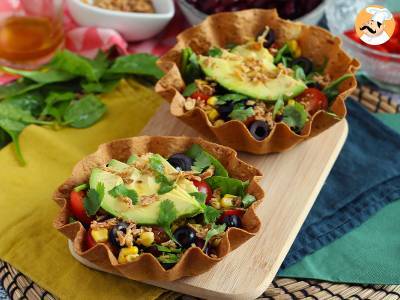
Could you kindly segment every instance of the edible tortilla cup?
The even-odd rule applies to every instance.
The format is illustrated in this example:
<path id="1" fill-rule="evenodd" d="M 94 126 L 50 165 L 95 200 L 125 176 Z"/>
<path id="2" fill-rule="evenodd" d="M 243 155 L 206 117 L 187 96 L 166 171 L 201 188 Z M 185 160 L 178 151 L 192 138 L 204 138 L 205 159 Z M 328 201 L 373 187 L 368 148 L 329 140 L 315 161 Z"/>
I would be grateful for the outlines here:
<path id="1" fill-rule="evenodd" d="M 354 73 L 360 66 L 358 61 L 348 56 L 341 47 L 341 40 L 322 28 L 284 20 L 279 18 L 275 10 L 253 9 L 230 13 L 222 13 L 210 16 L 199 25 L 186 30 L 177 37 L 177 44 L 158 61 L 158 65 L 166 72 L 165 76 L 159 80 L 156 86 L 156 91 L 170 103 L 170 112 L 188 125 L 195 129 L 208 138 L 216 140 L 220 143 L 236 150 L 259 154 L 263 154 L 283 151 L 310 137 L 316 136 L 339 121 L 339 119 L 324 111 L 320 111 L 311 117 L 310 121 L 305 124 L 301 134 L 296 134 L 285 124 L 281 122 L 275 124 L 267 138 L 261 141 L 256 140 L 251 134 L 243 122 L 236 120 L 231 120 L 217 127 L 209 121 L 205 112 L 198 107 L 186 113 L 183 107 L 184 98 L 181 92 L 185 89 L 185 84 L 180 72 L 181 57 L 182 49 L 190 46 L 196 54 L 206 54 L 210 48 L 215 46 L 224 47 L 229 44 L 242 44 L 254 38 L 268 26 L 275 31 L 277 39 L 276 43 L 279 48 L 288 40 L 296 39 L 302 51 L 302 55 L 310 59 L 317 65 L 324 65 L 324 60 L 328 59 L 325 72 L 329 74 L 333 80 L 347 73 L 354 75 L 342 83 L 339 88 L 340 93 L 332 103 L 331 110 L 341 119 L 346 116 L 345 100 L 356 87 L 357 83 Z"/>
<path id="2" fill-rule="evenodd" d="M 211 268 L 230 252 L 251 238 L 260 229 L 261 223 L 255 212 L 256 207 L 264 196 L 264 192 L 258 184 L 261 174 L 259 170 L 238 159 L 235 151 L 229 148 L 197 138 L 181 137 L 142 136 L 138 137 L 123 139 L 100 145 L 97 151 L 81 160 L 73 169 L 72 176 L 59 187 L 54 194 L 54 199 L 61 208 L 60 212 L 52 225 L 72 241 L 75 252 L 80 256 L 106 271 L 113 272 L 133 280 L 147 280 L 170 281 L 184 277 L 197 275 L 205 272 Z M 151 254 L 147 253 L 140 255 L 136 261 L 120 265 L 109 247 L 104 244 L 98 244 L 94 247 L 87 250 L 85 243 L 86 230 L 80 222 L 69 223 L 69 217 L 72 215 L 68 206 L 70 194 L 74 187 L 88 181 L 92 169 L 106 164 L 112 159 L 126 161 L 133 153 L 140 155 L 150 152 L 159 154 L 165 157 L 186 151 L 193 144 L 198 144 L 220 161 L 228 171 L 231 177 L 243 180 L 249 180 L 248 192 L 256 197 L 257 201 L 248 208 L 242 218 L 243 229 L 235 228 L 228 229 L 217 249 L 217 258 L 211 258 L 196 247 L 188 248 L 176 265 L 171 269 L 165 270 L 155 257 Z"/>

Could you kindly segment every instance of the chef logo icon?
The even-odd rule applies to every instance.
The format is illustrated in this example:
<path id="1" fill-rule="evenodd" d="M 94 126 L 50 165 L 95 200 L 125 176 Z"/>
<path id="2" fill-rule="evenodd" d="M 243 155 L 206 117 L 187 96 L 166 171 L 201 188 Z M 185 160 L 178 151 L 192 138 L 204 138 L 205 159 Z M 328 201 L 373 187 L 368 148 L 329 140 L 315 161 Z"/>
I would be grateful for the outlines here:
<path id="1" fill-rule="evenodd" d="M 393 34 L 395 27 L 395 22 L 392 13 L 386 8 L 382 6 L 375 5 L 371 5 L 362 10 L 358 15 L 355 24 L 356 33 L 361 40 L 367 44 L 372 45 L 379 45 L 383 44 L 388 41 Z"/>

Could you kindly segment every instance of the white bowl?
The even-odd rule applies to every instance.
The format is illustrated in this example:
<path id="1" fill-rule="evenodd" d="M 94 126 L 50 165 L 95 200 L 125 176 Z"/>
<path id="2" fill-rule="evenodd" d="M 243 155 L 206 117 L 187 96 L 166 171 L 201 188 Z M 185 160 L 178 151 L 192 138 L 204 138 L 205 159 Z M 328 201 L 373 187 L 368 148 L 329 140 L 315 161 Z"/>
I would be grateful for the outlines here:
<path id="1" fill-rule="evenodd" d="M 196 25 L 202 22 L 208 15 L 197 9 L 193 5 L 189 4 L 186 0 L 177 0 L 178 4 L 183 13 L 188 21 L 192 25 Z M 311 25 L 316 25 L 322 17 L 324 13 L 327 2 L 333 0 L 324 0 L 323 2 L 310 12 L 294 21 L 299 21 Z"/>
<path id="2" fill-rule="evenodd" d="M 152 37 L 161 31 L 169 22 L 173 18 L 175 11 L 173 0 L 152 0 L 156 13 L 139 13 L 115 11 L 104 9 L 85 3 L 80 0 L 67 0 L 68 9 L 76 22 L 83 26 L 91 26 L 114 29 L 120 33 L 128 41 L 139 41 Z"/>

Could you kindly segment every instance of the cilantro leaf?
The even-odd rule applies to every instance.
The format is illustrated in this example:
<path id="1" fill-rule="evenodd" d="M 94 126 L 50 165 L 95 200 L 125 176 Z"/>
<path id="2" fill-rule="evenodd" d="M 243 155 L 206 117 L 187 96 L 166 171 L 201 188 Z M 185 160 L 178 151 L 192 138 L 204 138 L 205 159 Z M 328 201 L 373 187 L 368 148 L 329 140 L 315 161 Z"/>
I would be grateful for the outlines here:
<path id="1" fill-rule="evenodd" d="M 201 192 L 194 192 L 189 194 L 194 197 L 195 197 L 195 198 L 201 205 L 205 205 L 205 203 L 207 195 Z"/>
<path id="2" fill-rule="evenodd" d="M 181 253 L 182 251 L 182 249 L 180 248 L 175 249 L 166 247 L 167 246 L 157 245 L 156 244 L 157 249 L 161 252 L 172 253 Z"/>
<path id="3" fill-rule="evenodd" d="M 187 85 L 182 93 L 182 94 L 184 97 L 188 97 L 192 95 L 197 89 L 197 87 L 195 83 L 193 83 L 195 82 L 191 83 Z"/>
<path id="4" fill-rule="evenodd" d="M 158 174 L 156 177 L 156 182 L 160 184 L 159 191 L 158 189 L 158 194 L 161 195 L 170 192 L 173 188 L 174 190 L 174 182 L 169 181 L 167 177 L 166 176 L 162 174 Z"/>
<path id="5" fill-rule="evenodd" d="M 229 101 L 236 102 L 248 99 L 248 96 L 246 96 L 241 94 L 231 93 L 233 94 L 228 94 L 221 96 L 217 96 L 217 103 L 215 104 L 222 105 Z"/>
<path id="6" fill-rule="evenodd" d="M 159 154 L 153 154 L 149 159 L 149 164 L 151 169 L 156 172 L 162 174 L 164 173 L 164 167 L 163 163 L 162 158 Z"/>
<path id="7" fill-rule="evenodd" d="M 90 189 L 87 193 L 87 195 L 84 200 L 84 207 L 86 211 L 89 216 L 93 216 L 96 214 L 100 207 L 102 201 L 104 197 L 105 189 L 105 187 L 103 183 L 98 183 L 96 187 L 96 189 Z"/>
<path id="8" fill-rule="evenodd" d="M 218 210 L 211 206 L 207 206 L 207 204 L 204 209 L 204 220 L 206 224 L 212 224 L 216 222 L 216 221 L 220 216 L 222 212 Z"/>
<path id="9" fill-rule="evenodd" d="M 294 104 L 292 105 L 287 105 L 284 110 L 283 115 L 283 119 L 282 121 L 289 126 L 289 127 L 294 128 L 302 129 L 307 121 L 308 114 L 305 108 L 302 104 L 298 102 L 294 102 Z"/>
<path id="10" fill-rule="evenodd" d="M 214 48 L 210 48 L 208 52 L 208 56 L 215 57 L 220 57 L 222 54 L 223 53 L 221 49 L 217 47 L 212 47 Z"/>
<path id="11" fill-rule="evenodd" d="M 177 211 L 174 202 L 168 199 L 166 199 L 161 202 L 159 206 L 159 214 L 157 222 L 158 225 L 162 227 L 167 234 L 173 241 L 179 245 L 179 244 L 174 237 L 171 230 L 171 225 L 177 218 Z"/>
<path id="12" fill-rule="evenodd" d="M 224 224 L 221 225 L 213 224 L 211 228 L 207 233 L 205 239 L 205 243 L 203 249 L 205 249 L 207 245 L 211 238 L 225 231 L 226 227 L 226 225 Z"/>
<path id="13" fill-rule="evenodd" d="M 229 115 L 229 117 L 234 120 L 237 120 L 244 121 L 249 117 L 254 115 L 254 111 L 252 107 L 249 107 L 245 109 L 240 108 L 236 109 L 234 109 Z"/>
<path id="14" fill-rule="evenodd" d="M 137 192 L 133 189 L 129 189 L 123 184 L 121 184 L 114 187 L 114 188 L 109 191 L 109 194 L 114 197 L 118 197 L 122 196 L 123 197 L 127 197 L 132 200 L 132 204 L 134 205 L 137 204 L 138 200 L 138 196 Z"/>
<path id="15" fill-rule="evenodd" d="M 277 100 L 274 106 L 273 113 L 273 117 L 274 119 L 277 114 L 281 114 L 283 110 L 285 104 L 282 96 L 280 96 Z"/>
<path id="16" fill-rule="evenodd" d="M 195 159 L 195 160 L 192 167 L 192 170 L 200 173 L 211 165 L 211 161 L 209 157 L 203 152 Z"/>
<path id="17" fill-rule="evenodd" d="M 228 173 L 227 171 L 221 163 L 213 156 L 207 152 L 203 150 L 201 146 L 197 144 L 193 144 L 191 148 L 184 153 L 191 158 L 195 160 L 195 166 L 198 159 L 201 162 L 198 162 L 198 166 L 201 167 L 205 166 L 206 161 L 205 156 L 209 159 L 210 163 L 210 165 L 212 164 L 215 168 L 215 175 L 226 177 L 228 177 Z"/>
<path id="18" fill-rule="evenodd" d="M 257 200 L 256 199 L 253 195 L 247 194 L 243 197 L 242 201 L 244 208 L 248 208 L 253 203 Z"/>

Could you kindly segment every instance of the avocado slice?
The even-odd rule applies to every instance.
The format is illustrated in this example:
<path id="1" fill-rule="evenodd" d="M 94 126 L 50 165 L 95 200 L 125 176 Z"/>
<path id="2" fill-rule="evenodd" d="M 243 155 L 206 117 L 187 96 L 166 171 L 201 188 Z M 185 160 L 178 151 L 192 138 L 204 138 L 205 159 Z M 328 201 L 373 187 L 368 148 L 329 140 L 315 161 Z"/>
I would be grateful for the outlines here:
<path id="1" fill-rule="evenodd" d="M 231 53 L 238 55 L 242 57 L 245 57 L 257 59 L 262 61 L 266 68 L 277 71 L 277 67 L 273 64 L 274 58 L 267 49 L 263 47 L 260 43 L 256 42 L 250 42 L 248 43 L 243 45 L 239 45 L 232 49 Z"/>
<path id="2" fill-rule="evenodd" d="M 110 214 L 120 218 L 134 222 L 138 224 L 149 225 L 157 224 L 159 213 L 159 206 L 162 201 L 168 199 L 174 202 L 177 212 L 177 217 L 188 216 L 194 216 L 204 211 L 199 202 L 192 196 L 188 194 L 197 190 L 193 184 L 186 179 L 177 181 L 177 186 L 169 192 L 159 196 L 159 200 L 146 206 L 141 206 L 140 204 L 129 206 L 125 203 L 117 198 L 110 195 L 108 192 L 116 186 L 124 183 L 121 177 L 98 168 L 92 170 L 89 182 L 91 188 L 95 188 L 100 182 L 104 184 L 105 188 L 105 192 L 101 207 Z M 134 181 L 126 187 L 135 189 L 139 196 L 146 196 L 156 194 L 159 188 L 159 184 L 155 180 L 154 176 L 147 174 L 142 174 L 138 169 L 133 169 L 131 177 Z M 114 170 L 115 168 L 124 167 L 122 162 L 115 161 L 109 163 L 108 167 Z"/>
<path id="3" fill-rule="evenodd" d="M 292 98 L 303 92 L 306 88 L 305 83 L 290 76 L 283 74 L 279 74 L 275 79 L 271 79 L 263 83 L 252 81 L 247 81 L 241 78 L 237 74 L 238 72 L 245 63 L 245 58 L 251 57 L 262 61 L 262 66 L 268 71 L 272 73 L 278 72 L 277 67 L 270 61 L 269 52 L 265 49 L 253 53 L 247 48 L 237 46 L 236 54 L 230 53 L 228 56 L 214 57 L 199 56 L 199 63 L 206 76 L 217 82 L 222 86 L 229 90 L 246 95 L 255 99 L 270 101 L 277 101 L 282 95 L 284 99 Z M 232 59 L 232 55 L 236 55 L 236 59 Z"/>
<path id="4" fill-rule="evenodd" d="M 108 168 L 114 171 L 119 172 L 120 172 L 129 167 L 129 165 L 118 160 L 114 159 L 112 159 L 107 165 Z"/>

